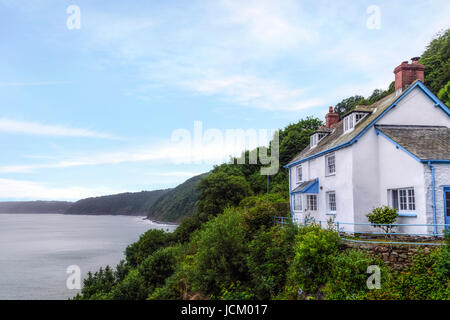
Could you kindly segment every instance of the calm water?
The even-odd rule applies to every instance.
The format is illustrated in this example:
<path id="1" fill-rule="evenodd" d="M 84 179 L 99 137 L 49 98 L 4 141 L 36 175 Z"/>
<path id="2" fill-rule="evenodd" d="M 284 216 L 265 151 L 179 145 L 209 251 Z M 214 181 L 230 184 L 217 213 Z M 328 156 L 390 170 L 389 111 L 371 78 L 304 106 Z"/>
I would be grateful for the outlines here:
<path id="1" fill-rule="evenodd" d="M 142 217 L 116 216 L 95 216 L 47 214 L 0 214 L 0 299 L 66 299 L 75 295 L 80 290 L 70 290 L 66 288 L 66 268 L 71 265 L 78 265 L 84 277 L 88 271 L 95 271 L 101 266 L 109 265 L 114 267 L 124 257 L 123 253 L 126 246 L 137 240 L 142 233 L 149 229 L 156 228 L 174 230 L 174 226 L 154 224 Z"/>

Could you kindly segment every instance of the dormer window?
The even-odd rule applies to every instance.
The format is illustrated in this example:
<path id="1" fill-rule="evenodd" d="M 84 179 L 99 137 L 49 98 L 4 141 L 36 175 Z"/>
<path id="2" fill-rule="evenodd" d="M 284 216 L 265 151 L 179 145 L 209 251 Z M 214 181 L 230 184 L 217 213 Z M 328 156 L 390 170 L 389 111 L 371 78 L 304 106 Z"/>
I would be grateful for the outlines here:
<path id="1" fill-rule="evenodd" d="M 310 136 L 310 147 L 312 148 L 316 146 L 324 137 L 328 135 L 328 133 L 322 132 L 317 132 Z"/>
<path id="2" fill-rule="evenodd" d="M 352 131 L 358 122 L 362 120 L 368 113 L 364 112 L 351 112 L 351 113 L 344 117 L 344 133 L 346 133 Z"/>

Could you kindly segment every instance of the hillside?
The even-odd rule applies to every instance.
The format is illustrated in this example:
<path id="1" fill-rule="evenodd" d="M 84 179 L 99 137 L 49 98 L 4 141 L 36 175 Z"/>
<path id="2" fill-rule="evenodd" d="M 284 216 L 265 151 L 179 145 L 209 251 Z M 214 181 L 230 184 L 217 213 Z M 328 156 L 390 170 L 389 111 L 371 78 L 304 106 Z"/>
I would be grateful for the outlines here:
<path id="1" fill-rule="evenodd" d="M 166 189 L 164 190 L 144 191 L 133 193 L 124 193 L 112 195 L 82 199 L 76 202 L 66 210 L 65 214 L 84 214 L 107 215 L 145 215 L 158 198 L 170 191 L 172 189 Z"/>
<path id="2" fill-rule="evenodd" d="M 182 183 L 159 198 L 148 211 L 147 217 L 153 220 L 168 221 L 172 222 L 175 221 L 179 221 L 184 217 L 191 216 L 194 211 L 195 204 L 198 198 L 198 192 L 197 187 L 203 177 L 205 177 L 210 173 L 205 173 L 191 178 Z"/>
<path id="3" fill-rule="evenodd" d="M 72 202 L 60 201 L 12 201 L 10 202 L 0 202 L 0 213 L 64 213 L 72 204 Z"/>

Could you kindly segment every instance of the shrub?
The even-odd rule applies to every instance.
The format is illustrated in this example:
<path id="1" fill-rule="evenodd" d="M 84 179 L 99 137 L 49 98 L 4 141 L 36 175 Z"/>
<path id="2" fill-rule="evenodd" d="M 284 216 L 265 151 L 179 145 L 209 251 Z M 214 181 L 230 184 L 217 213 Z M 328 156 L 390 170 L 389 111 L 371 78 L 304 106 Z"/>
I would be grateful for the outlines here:
<path id="1" fill-rule="evenodd" d="M 116 283 L 116 278 L 114 274 L 112 269 L 108 266 L 104 267 L 106 268 L 101 268 L 93 274 L 89 271 L 87 276 L 83 282 L 83 287 L 80 294 L 73 298 L 76 300 L 91 300 L 106 299 L 115 285 Z"/>
<path id="2" fill-rule="evenodd" d="M 249 254 L 247 258 L 248 267 L 252 278 L 251 282 L 256 299 L 269 299 L 274 297 L 279 294 L 280 290 L 284 287 L 286 278 L 286 270 L 288 270 L 294 254 L 293 245 L 297 229 L 295 225 L 288 225 L 284 227 L 276 226 L 267 231 L 263 230 L 257 233 L 253 240 L 249 243 Z"/>
<path id="3" fill-rule="evenodd" d="M 139 273 L 141 274 L 145 282 L 146 288 L 147 286 L 151 292 L 155 288 L 163 285 L 166 279 L 174 273 L 176 268 L 177 258 L 179 254 L 180 248 L 178 247 L 166 247 L 168 248 L 163 248 L 155 252 L 141 263 L 138 268 Z"/>
<path id="4" fill-rule="evenodd" d="M 178 300 L 183 299 L 186 291 L 186 287 L 185 280 L 181 275 L 181 273 L 176 272 L 165 280 L 165 282 L 163 286 L 155 289 L 154 291 L 149 294 L 148 299 L 151 300 Z"/>
<path id="5" fill-rule="evenodd" d="M 331 269 L 333 258 L 339 251 L 340 243 L 340 239 L 338 235 L 335 231 L 328 229 L 322 229 L 318 224 L 314 224 L 300 228 L 296 237 L 294 247 L 294 258 L 289 270 L 284 298 L 298 298 L 298 289 L 302 289 L 303 296 L 310 294 L 318 294 L 319 289 L 328 279 L 329 273 Z"/>
<path id="6" fill-rule="evenodd" d="M 391 208 L 387 206 L 382 206 L 384 207 L 379 207 L 372 210 L 372 212 L 366 215 L 370 223 L 371 223 L 375 226 L 373 227 L 379 227 L 387 234 L 393 227 L 394 226 L 384 225 L 381 224 L 394 224 L 398 216 L 398 210 L 394 208 Z"/>
<path id="7" fill-rule="evenodd" d="M 246 261 L 247 245 L 245 239 L 245 235 L 242 216 L 229 208 L 222 214 L 204 224 L 191 241 L 191 245 L 195 251 L 192 257 L 191 268 L 189 275 L 194 292 L 216 295 L 220 294 L 222 288 L 228 288 L 232 283 L 247 278 Z"/>
<path id="8" fill-rule="evenodd" d="M 169 234 L 161 230 L 155 229 L 151 229 L 141 235 L 138 241 L 132 244 L 126 248 L 125 253 L 127 263 L 133 267 L 137 267 L 141 263 L 149 256 L 154 252 L 159 249 L 168 245 L 169 241 Z"/>
<path id="9" fill-rule="evenodd" d="M 329 278 L 324 289 L 325 298 L 331 300 L 357 300 L 364 299 L 369 290 L 367 286 L 367 280 L 370 275 L 366 272 L 369 265 L 375 265 L 379 267 L 381 272 L 381 285 L 385 287 L 388 282 L 389 276 L 389 271 L 382 260 L 376 258 L 361 250 L 346 250 L 338 254 L 332 261 L 332 266 Z"/>
<path id="10" fill-rule="evenodd" d="M 251 291 L 247 286 L 243 286 L 240 281 L 235 282 L 237 283 L 233 283 L 226 289 L 222 289 L 219 299 L 222 300 L 250 300 L 254 299 L 254 295 Z"/>
<path id="11" fill-rule="evenodd" d="M 198 211 L 206 214 L 215 216 L 222 213 L 225 208 L 229 206 L 237 206 L 241 200 L 253 193 L 248 182 L 242 174 L 235 173 L 231 174 L 219 171 L 220 172 L 214 172 L 202 179 L 198 186 L 199 194 L 197 205 Z"/>
<path id="12" fill-rule="evenodd" d="M 148 291 L 145 285 L 145 280 L 142 276 L 137 269 L 132 269 L 127 275 L 123 281 L 117 284 L 117 285 L 113 290 L 112 295 L 112 299 L 117 300 L 144 300 L 148 295 Z"/>

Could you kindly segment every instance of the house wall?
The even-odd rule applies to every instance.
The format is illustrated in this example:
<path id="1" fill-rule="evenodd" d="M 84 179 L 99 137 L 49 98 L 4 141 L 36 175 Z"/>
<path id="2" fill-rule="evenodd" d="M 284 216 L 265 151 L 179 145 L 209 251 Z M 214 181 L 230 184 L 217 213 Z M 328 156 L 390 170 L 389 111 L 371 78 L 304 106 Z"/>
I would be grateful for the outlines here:
<path id="1" fill-rule="evenodd" d="M 443 186 L 450 186 L 450 164 L 431 164 L 434 166 L 435 174 L 435 187 L 436 209 L 436 216 L 437 224 L 445 224 L 444 211 L 444 199 Z M 426 198 L 427 202 L 426 209 L 427 223 L 433 224 L 433 210 L 432 203 L 433 205 L 432 192 L 432 177 L 431 170 L 428 165 L 424 165 L 424 178 L 426 182 Z M 444 227 L 439 225 L 438 229 L 438 233 L 442 233 Z M 430 232 L 434 231 L 430 228 Z"/>
<path id="2" fill-rule="evenodd" d="M 319 177 L 319 192 L 317 196 L 318 211 L 309 211 L 305 210 L 306 206 L 306 195 L 302 194 L 303 207 L 303 211 L 293 211 L 295 217 L 301 220 L 307 215 L 313 218 L 317 221 L 326 221 L 331 218 L 344 222 L 353 222 L 353 190 L 351 177 L 352 173 L 352 166 L 353 162 L 352 153 L 350 148 L 345 148 L 335 152 L 336 173 L 334 175 L 326 176 L 326 170 L 325 155 L 302 163 L 303 171 L 303 180 L 311 180 Z M 336 206 L 337 208 L 336 215 L 331 215 L 327 214 L 327 202 L 326 193 L 330 191 L 336 191 Z M 290 178 L 291 178 L 291 190 L 295 189 L 298 185 L 296 179 L 296 168 L 292 167 Z M 347 230 L 353 230 L 353 226 L 346 226 Z"/>
<path id="3" fill-rule="evenodd" d="M 355 223 L 369 223 L 366 216 L 373 208 L 379 206 L 380 202 L 380 187 L 379 189 L 380 179 L 378 137 L 375 132 L 374 126 L 361 137 L 357 143 L 353 144 L 352 148 L 353 164 L 354 162 L 352 178 L 353 184 L 354 212 L 353 219 Z M 360 225 L 355 227 L 357 231 L 371 230 L 369 226 Z"/>
<path id="4" fill-rule="evenodd" d="M 380 205 L 389 205 L 388 190 L 392 189 L 414 187 L 415 203 L 416 209 L 414 213 L 417 214 L 417 217 L 399 217 L 396 223 L 403 224 L 427 224 L 426 200 L 425 187 L 424 168 L 423 164 L 418 161 L 401 149 L 397 149 L 393 143 L 381 135 L 378 135 L 378 147 L 379 177 L 380 181 L 379 185 Z M 427 227 L 423 226 L 400 227 L 400 232 L 417 233 L 427 233 Z"/>
<path id="5" fill-rule="evenodd" d="M 427 165 L 419 162 L 401 149 L 397 149 L 393 143 L 377 133 L 373 127 L 360 137 L 359 141 L 348 147 L 336 151 L 336 175 L 325 177 L 325 155 L 302 163 L 304 180 L 319 178 L 318 211 L 310 214 L 317 220 L 327 220 L 330 216 L 326 214 L 327 203 L 326 191 L 336 191 L 337 210 L 335 218 L 338 222 L 367 223 L 366 214 L 376 207 L 389 204 L 388 189 L 414 187 L 416 210 L 417 217 L 399 217 L 398 224 L 426 224 L 433 223 L 431 181 L 431 172 Z M 418 86 L 406 96 L 393 108 L 377 121 L 377 124 L 392 125 L 426 125 L 450 127 L 450 117 L 432 101 Z M 450 164 L 436 164 L 436 209 L 439 223 L 444 223 L 443 200 L 443 185 L 450 185 Z M 413 233 L 431 233 L 431 229 L 424 226 L 410 226 L 401 228 L 398 232 Z M 346 231 L 362 231 L 371 227 L 361 226 L 354 230 L 352 225 L 340 225 Z M 291 172 L 291 181 L 295 181 L 295 166 Z M 306 197 L 303 196 L 303 207 L 306 207 Z M 303 212 L 295 212 L 298 216 L 303 218 Z M 297 186 L 295 182 L 291 184 L 292 190 Z"/>
<path id="6" fill-rule="evenodd" d="M 444 126 L 450 127 L 450 117 L 448 117 L 440 107 L 435 107 L 433 102 L 420 88 L 416 87 L 406 96 L 399 102 L 395 108 L 393 108 L 377 121 L 377 124 L 404 125 L 421 125 Z"/>

